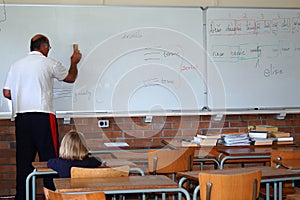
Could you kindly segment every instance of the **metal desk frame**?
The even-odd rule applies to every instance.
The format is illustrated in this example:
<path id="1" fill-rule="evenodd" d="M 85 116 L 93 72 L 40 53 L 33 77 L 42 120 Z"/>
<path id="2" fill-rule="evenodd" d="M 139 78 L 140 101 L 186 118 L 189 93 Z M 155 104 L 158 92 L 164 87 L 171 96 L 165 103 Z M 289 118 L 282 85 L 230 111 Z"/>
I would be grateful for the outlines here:
<path id="1" fill-rule="evenodd" d="M 185 196 L 185 200 L 191 200 L 190 194 L 189 193 L 186 189 L 182 187 L 178 187 L 178 185 L 176 182 L 169 178 L 164 176 L 165 175 L 158 175 L 156 176 L 162 176 L 166 179 L 169 179 L 172 185 L 166 185 L 166 187 L 159 186 L 159 188 L 155 188 L 155 185 L 151 185 L 150 189 L 147 184 L 146 185 L 142 185 L 141 184 L 139 188 L 130 187 L 132 186 L 127 187 L 123 185 L 121 189 L 109 189 L 112 187 L 110 186 L 106 189 L 105 190 L 105 186 L 101 188 L 101 191 L 102 191 L 106 194 L 111 194 L 115 195 L 122 194 L 141 194 L 142 196 L 142 200 L 146 200 L 146 193 L 157 193 L 161 194 L 162 198 L 162 200 L 166 200 L 167 198 L 167 193 L 178 193 L 178 200 L 182 200 L 181 197 L 183 193 Z M 69 194 L 81 194 L 98 191 L 100 188 L 92 188 L 92 187 L 85 190 L 81 189 L 77 191 L 75 190 L 64 190 L 64 188 L 58 188 L 58 191 L 63 189 L 63 191 L 59 191 L 61 192 Z M 142 180 L 144 183 L 147 183 L 147 176 L 144 176 L 146 180 Z M 149 175 L 154 178 L 156 175 Z M 127 178 L 125 177 L 119 177 L 122 178 Z M 115 200 L 114 196 L 113 199 Z M 55 179 L 54 182 L 55 184 Z"/>
<path id="2" fill-rule="evenodd" d="M 50 175 L 52 174 L 54 175 L 58 173 L 55 171 L 37 171 L 37 169 L 34 169 L 33 172 L 32 172 L 27 176 L 26 181 L 26 200 L 29 200 L 30 198 L 30 181 L 31 179 L 32 193 L 32 200 L 35 200 L 36 198 L 36 176 Z"/>
<path id="3" fill-rule="evenodd" d="M 162 200 L 166 200 L 166 193 L 178 193 L 178 200 L 182 200 L 181 196 L 182 192 L 185 196 L 185 200 L 192 200 L 188 191 L 182 187 L 178 187 L 176 188 L 168 188 L 150 189 L 140 189 L 122 190 L 104 190 L 102 191 L 106 194 L 142 194 L 142 199 L 145 200 L 146 200 L 145 192 L 146 193 L 162 193 Z M 71 192 L 68 194 L 85 193 L 89 193 L 87 192 Z"/>
<path id="4" fill-rule="evenodd" d="M 32 172 L 27 176 L 26 181 L 26 200 L 29 200 L 30 198 L 30 183 L 32 187 L 32 200 L 36 200 L 36 176 L 51 175 L 59 174 L 57 172 L 53 170 L 51 171 L 37 171 L 37 169 L 34 169 L 33 172 Z M 138 172 L 141 176 L 145 176 L 144 171 L 140 168 L 130 168 L 130 173 Z M 30 181 L 31 179 L 31 183 Z"/>
<path id="5" fill-rule="evenodd" d="M 200 164 L 199 168 L 201 169 L 199 170 L 203 170 L 204 168 L 204 162 L 208 162 L 209 161 L 214 162 L 214 163 L 217 167 L 218 168 L 220 169 L 220 164 L 217 159 L 213 158 L 207 158 L 203 157 L 205 158 L 194 158 L 194 162 L 199 162 Z"/>
<path id="6" fill-rule="evenodd" d="M 221 153 L 220 153 L 218 157 L 219 163 L 220 164 L 219 167 L 221 169 L 223 169 L 224 165 L 227 160 L 231 160 L 246 159 L 269 159 L 270 157 L 270 155 L 250 155 L 236 156 L 232 156 L 228 155 L 221 159 L 221 157 L 225 154 Z"/>

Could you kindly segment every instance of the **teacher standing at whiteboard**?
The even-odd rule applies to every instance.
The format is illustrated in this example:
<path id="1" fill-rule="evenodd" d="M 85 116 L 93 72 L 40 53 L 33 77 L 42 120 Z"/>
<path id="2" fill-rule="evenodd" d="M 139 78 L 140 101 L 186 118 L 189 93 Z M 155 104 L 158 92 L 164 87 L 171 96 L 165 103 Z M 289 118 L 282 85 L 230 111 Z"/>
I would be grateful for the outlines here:
<path id="1" fill-rule="evenodd" d="M 3 92 L 4 96 L 12 101 L 12 120 L 15 120 L 16 146 L 16 164 L 17 168 L 16 189 L 16 200 L 23 200 L 26 198 L 25 191 L 26 176 L 33 171 L 32 163 L 35 159 L 36 153 L 38 153 L 40 161 L 47 161 L 58 156 L 58 139 L 57 124 L 53 102 L 53 79 L 70 83 L 72 83 L 76 80 L 78 71 L 77 64 L 81 59 L 81 54 L 78 49 L 74 49 L 69 69 L 65 67 L 59 62 L 47 57 L 48 53 L 51 48 L 49 40 L 46 36 L 39 34 L 32 37 L 30 45 L 30 53 L 25 57 L 14 63 L 9 70 L 4 87 Z M 54 186 L 51 179 L 44 179 L 44 185 L 53 190 Z"/>

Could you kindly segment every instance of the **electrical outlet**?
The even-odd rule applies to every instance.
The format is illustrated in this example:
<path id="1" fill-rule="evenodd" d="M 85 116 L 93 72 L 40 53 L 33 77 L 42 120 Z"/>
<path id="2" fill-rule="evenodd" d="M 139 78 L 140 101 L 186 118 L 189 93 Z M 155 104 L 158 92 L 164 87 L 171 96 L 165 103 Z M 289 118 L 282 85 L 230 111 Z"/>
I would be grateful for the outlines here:
<path id="1" fill-rule="evenodd" d="M 109 120 L 98 120 L 98 127 L 102 127 L 101 128 L 105 127 L 109 127 Z"/>

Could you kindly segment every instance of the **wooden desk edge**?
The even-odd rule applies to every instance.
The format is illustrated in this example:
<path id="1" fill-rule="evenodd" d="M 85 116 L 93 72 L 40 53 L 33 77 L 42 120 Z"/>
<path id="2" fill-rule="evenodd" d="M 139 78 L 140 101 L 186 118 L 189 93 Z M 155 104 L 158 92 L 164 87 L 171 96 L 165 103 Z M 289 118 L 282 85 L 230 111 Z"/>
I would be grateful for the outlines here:
<path id="1" fill-rule="evenodd" d="M 46 161 L 44 162 L 32 162 L 32 166 L 39 172 L 42 172 L 53 171 L 52 169 L 47 167 L 47 163 Z"/>
<path id="2" fill-rule="evenodd" d="M 178 183 L 177 183 L 170 178 L 166 176 L 162 175 L 148 175 L 146 176 L 137 176 L 115 177 L 109 177 L 98 179 L 100 178 L 54 178 L 53 180 L 56 187 L 56 191 L 61 192 L 80 192 L 85 191 L 106 190 L 108 191 L 113 190 L 129 190 L 152 189 L 159 189 L 178 188 Z M 144 183 L 148 184 L 152 181 L 149 181 L 149 177 L 151 177 L 153 182 L 154 178 L 155 178 L 156 182 L 155 184 L 145 185 L 134 185 L 136 184 L 130 185 L 123 185 L 126 183 L 122 180 L 129 178 L 127 179 L 133 179 L 131 183 L 136 183 L 137 179 L 139 179 Z M 100 181 L 104 183 L 110 183 L 107 186 L 100 186 L 100 188 L 94 187 L 89 187 L 91 188 L 84 187 L 83 189 L 82 183 L 86 181 L 89 185 L 89 186 L 93 185 L 93 181 Z M 77 179 L 80 183 L 81 188 L 67 188 L 65 187 L 70 183 L 71 185 L 71 181 L 75 181 L 76 183 Z M 112 183 L 119 182 L 120 179 L 122 182 L 122 186 L 113 185 L 109 185 Z M 72 185 L 74 186 L 74 182 Z M 110 180 L 108 181 L 105 180 Z"/>

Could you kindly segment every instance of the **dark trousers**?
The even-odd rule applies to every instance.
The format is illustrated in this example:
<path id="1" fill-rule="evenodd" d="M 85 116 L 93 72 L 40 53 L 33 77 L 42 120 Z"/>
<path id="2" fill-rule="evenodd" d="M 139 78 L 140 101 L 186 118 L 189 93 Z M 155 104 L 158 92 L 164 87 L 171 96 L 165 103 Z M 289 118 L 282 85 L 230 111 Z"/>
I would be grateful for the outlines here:
<path id="1" fill-rule="evenodd" d="M 58 140 L 57 123 L 54 114 L 33 112 L 31 113 L 24 113 L 18 114 L 15 120 L 16 134 L 16 166 L 17 170 L 16 187 L 16 200 L 26 200 L 26 178 L 33 170 L 32 163 L 35 159 L 37 153 L 38 153 L 40 161 L 47 161 L 51 158 L 55 158 L 58 157 Z M 44 178 L 44 186 L 50 189 L 55 189 L 51 176 L 47 178 Z"/>

